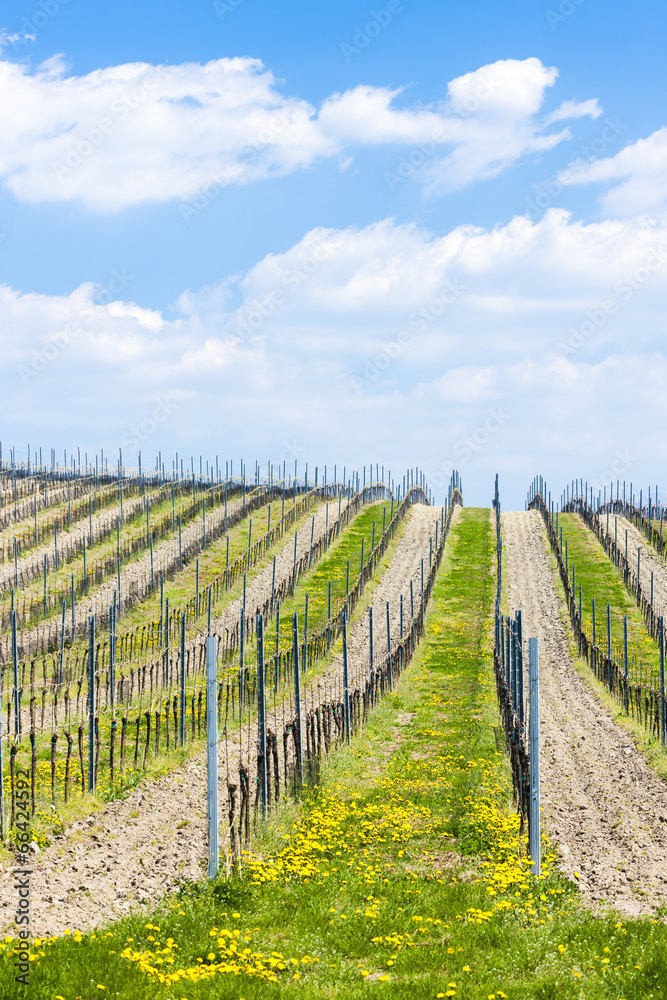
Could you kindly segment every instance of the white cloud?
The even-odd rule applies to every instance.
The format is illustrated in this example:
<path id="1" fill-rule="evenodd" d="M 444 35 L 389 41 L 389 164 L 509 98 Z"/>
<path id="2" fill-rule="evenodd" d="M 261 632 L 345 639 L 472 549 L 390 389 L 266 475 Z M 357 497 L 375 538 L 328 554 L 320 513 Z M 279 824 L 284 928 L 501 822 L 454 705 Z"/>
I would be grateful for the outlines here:
<path id="1" fill-rule="evenodd" d="M 29 38 L 32 36 L 26 36 L 19 33 L 9 34 L 6 28 L 0 28 L 0 53 L 6 47 L 20 40 Z"/>
<path id="2" fill-rule="evenodd" d="M 272 74 L 263 71 L 257 59 L 221 59 L 202 65 L 155 66 L 140 63 L 115 66 L 80 77 L 67 76 L 61 60 L 52 60 L 30 76 L 22 66 L 0 62 L 0 91 L 4 95 L 0 121 L 4 139 L 0 167 L 12 192 L 23 201 L 80 199 L 90 207 L 107 210 L 148 201 L 190 196 L 215 175 L 228 178 L 229 183 L 307 165 L 314 157 L 334 151 L 311 121 L 313 110 L 305 101 L 283 97 L 276 91 Z"/>
<path id="3" fill-rule="evenodd" d="M 84 76 L 69 76 L 62 57 L 53 57 L 31 74 L 23 65 L 0 60 L 0 131 L 4 139 L 0 153 L 0 175 L 17 199 L 28 202 L 78 200 L 94 210 L 112 210 L 148 202 L 178 198 L 186 201 L 208 188 L 250 182 L 308 167 L 318 158 L 338 156 L 342 170 L 349 162 L 349 147 L 387 143 L 405 145 L 428 144 L 435 155 L 428 181 L 435 190 L 450 190 L 497 174 L 524 155 L 551 148 L 569 137 L 569 131 L 547 132 L 549 123 L 599 114 L 597 101 L 567 101 L 542 122 L 538 116 L 547 89 L 555 83 L 557 70 L 543 66 L 539 59 L 501 60 L 449 82 L 446 99 L 429 106 L 398 107 L 401 91 L 363 85 L 326 99 L 319 111 L 305 100 L 283 94 L 272 74 L 253 58 L 224 58 L 205 63 L 167 66 L 133 63 L 96 70 Z"/>
<path id="4" fill-rule="evenodd" d="M 130 462 L 140 440 L 133 431 L 161 398 L 179 401 L 176 410 L 142 443 L 144 454 L 188 448 L 227 450 L 277 460 L 293 441 L 316 460 L 422 462 L 434 474 L 454 461 L 488 493 L 494 468 L 515 470 L 515 482 L 549 465 L 570 477 L 573 441 L 581 467 L 595 476 L 613 461 L 616 449 L 631 445 L 649 468 L 667 458 L 660 430 L 667 417 L 664 299 L 667 288 L 667 225 L 640 219 L 583 224 L 554 209 L 536 224 L 520 217 L 492 230 L 464 226 L 441 236 L 388 220 L 362 229 L 315 229 L 284 254 L 270 254 L 245 273 L 226 277 L 216 285 L 183 293 L 167 316 L 126 301 L 96 305 L 94 286 L 86 283 L 67 296 L 35 295 L 0 287 L 0 343 L 7 435 L 46 446 L 66 440 L 111 451 L 121 445 Z M 389 454 L 377 455 L 381 440 Z"/>
<path id="5" fill-rule="evenodd" d="M 595 100 L 581 104 L 575 101 L 563 103 L 557 111 L 540 123 L 537 116 L 544 100 L 546 89 L 554 85 L 559 72 L 553 67 L 546 67 L 535 57 L 522 60 L 501 60 L 455 79 L 448 86 L 448 98 L 444 109 L 451 125 L 457 123 L 455 148 L 450 154 L 435 162 L 428 171 L 431 189 L 448 192 L 469 183 L 470 179 L 487 179 L 495 176 L 526 154 L 541 152 L 552 148 L 570 137 L 568 129 L 548 134 L 544 130 L 551 122 L 591 115 L 596 118 L 600 111 Z"/>
<path id="6" fill-rule="evenodd" d="M 641 139 L 625 147 L 616 155 L 569 168 L 560 175 L 559 179 L 563 184 L 570 185 L 593 183 L 606 184 L 612 187 L 601 196 L 601 205 L 605 212 L 614 215 L 632 215 L 643 212 L 665 211 L 667 207 L 667 127 L 663 127 L 645 139 Z"/>
<path id="7" fill-rule="evenodd" d="M 589 117 L 596 119 L 600 117 L 603 112 L 597 99 L 591 99 L 581 102 L 574 100 L 570 100 L 563 102 L 556 110 L 545 117 L 545 124 L 548 125 L 558 121 Z"/>

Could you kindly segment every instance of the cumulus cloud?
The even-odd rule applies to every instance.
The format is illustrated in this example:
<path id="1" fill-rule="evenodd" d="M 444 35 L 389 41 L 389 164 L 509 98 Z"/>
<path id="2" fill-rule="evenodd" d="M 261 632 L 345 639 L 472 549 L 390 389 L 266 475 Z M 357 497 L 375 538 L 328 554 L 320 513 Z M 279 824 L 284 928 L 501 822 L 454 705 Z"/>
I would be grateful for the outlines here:
<path id="1" fill-rule="evenodd" d="M 109 210 L 176 198 L 187 201 L 208 188 L 252 182 L 306 168 L 320 158 L 336 156 L 346 166 L 352 147 L 392 143 L 401 145 L 428 144 L 436 153 L 427 179 L 433 189 L 450 190 L 494 176 L 524 155 L 549 149 L 571 136 L 567 130 L 549 131 L 551 123 L 600 114 L 596 100 L 567 101 L 543 121 L 538 117 L 547 89 L 554 84 L 558 70 L 543 66 L 538 58 L 497 61 L 449 82 L 445 99 L 428 106 L 398 106 L 405 98 L 400 91 L 363 85 L 327 98 L 319 109 L 299 97 L 287 96 L 258 59 L 222 58 L 203 64 L 157 65 L 133 63 L 96 70 L 84 76 L 71 76 L 62 57 L 53 57 L 32 73 L 23 65 L 0 60 L 0 129 L 4 138 L 0 154 L 0 174 L 15 197 L 26 202 L 78 200 L 93 210 Z"/>
<path id="2" fill-rule="evenodd" d="M 86 435 L 89 449 L 103 441 L 108 454 L 119 447 L 130 462 L 140 446 L 145 454 L 193 447 L 260 451 L 264 459 L 307 454 L 348 462 L 376 458 L 379 439 L 389 443 L 380 461 L 405 464 L 422 459 L 436 482 L 453 463 L 488 491 L 494 467 L 528 475 L 543 466 L 544 454 L 569 477 L 573 439 L 583 467 L 598 476 L 634 438 L 650 463 L 667 458 L 661 436 L 649 432 L 666 421 L 663 299 L 667 290 L 667 226 L 640 218 L 585 225 L 554 209 L 536 224 L 521 216 L 494 230 L 463 226 L 443 235 L 386 220 L 361 229 L 315 229 L 286 252 L 268 255 L 245 273 L 223 277 L 218 284 L 184 292 L 166 315 L 122 299 L 99 305 L 94 286 L 87 282 L 66 296 L 35 295 L 0 287 L 0 340 L 7 429 L 40 445 L 46 426 L 58 441 Z M 170 416 L 148 435 L 140 426 L 164 400 Z"/>
<path id="3" fill-rule="evenodd" d="M 464 186 L 471 178 L 487 179 L 495 176 L 525 155 L 549 150 L 572 136 L 567 129 L 555 132 L 545 130 L 553 122 L 579 118 L 585 115 L 596 117 L 601 112 L 595 100 L 582 103 L 572 101 L 563 103 L 559 109 L 543 121 L 539 120 L 538 113 L 543 103 L 546 90 L 554 85 L 558 75 L 557 68 L 545 66 L 535 57 L 522 60 L 501 60 L 449 82 L 447 100 L 443 109 L 450 129 L 456 124 L 456 139 L 453 150 L 430 166 L 428 173 L 431 188 L 438 191 L 450 191 Z"/>
<path id="4" fill-rule="evenodd" d="M 612 186 L 601 197 L 601 205 L 606 213 L 623 216 L 646 212 L 664 212 L 667 207 L 667 127 L 663 127 L 648 137 L 626 146 L 616 155 L 576 166 L 563 172 L 559 179 L 563 184 L 570 185 L 597 183 Z"/>

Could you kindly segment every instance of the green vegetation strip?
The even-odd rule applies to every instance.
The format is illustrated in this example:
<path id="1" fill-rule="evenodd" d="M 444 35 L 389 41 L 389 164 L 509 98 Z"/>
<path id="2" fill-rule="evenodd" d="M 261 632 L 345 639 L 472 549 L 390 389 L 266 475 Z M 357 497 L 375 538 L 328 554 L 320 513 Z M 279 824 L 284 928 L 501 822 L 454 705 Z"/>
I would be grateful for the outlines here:
<path id="1" fill-rule="evenodd" d="M 656 920 L 622 920 L 612 913 L 597 917 L 580 906 L 577 889 L 553 871 L 549 857 L 540 881 L 530 876 L 511 801 L 511 782 L 504 753 L 495 747 L 497 717 L 490 645 L 493 539 L 488 511 L 464 510 L 453 532 L 428 613 L 424 644 L 393 695 L 377 709 L 363 735 L 327 762 L 321 783 L 310 790 L 298 809 L 290 805 L 261 832 L 239 878 L 185 887 L 177 897 L 164 900 L 150 917 L 136 915 L 93 934 L 77 933 L 36 941 L 30 971 L 30 996 L 36 1000 L 120 997 L 250 1000 L 389 997 L 416 1000 L 456 997 L 473 1000 L 640 999 L 663 996 L 667 970 L 666 928 Z M 1 995 L 14 996 L 13 943 L 8 941 L 0 963 Z"/>
<path id="2" fill-rule="evenodd" d="M 183 569 L 164 579 L 164 598 L 169 600 L 172 609 L 183 606 L 197 594 L 197 560 L 199 563 L 199 594 L 217 577 L 223 574 L 227 565 L 227 540 L 229 536 L 229 567 L 248 550 L 249 538 L 252 545 L 266 535 L 269 526 L 267 505 L 256 510 L 202 550 L 200 554 L 184 564 Z M 160 621 L 160 594 L 158 585 L 153 594 L 149 594 L 134 609 L 125 612 L 119 630 L 126 632 L 144 624 L 154 624 Z M 312 514 L 320 509 L 322 501 L 315 499 L 309 506 L 309 512 L 304 514 L 265 552 L 260 560 L 248 570 L 246 575 L 248 583 L 270 562 L 273 554 L 293 544 L 293 533 L 311 521 Z M 220 615 L 226 606 L 242 592 L 242 577 L 227 592 L 223 592 L 213 607 L 213 616 Z M 191 624 L 188 630 L 188 636 L 199 631 L 207 613 L 206 599 L 202 598 L 201 619 Z M 271 504 L 271 527 L 276 528 L 280 523 L 280 502 Z"/>
<path id="3" fill-rule="evenodd" d="M 76 526 L 89 518 L 88 500 L 93 499 L 94 514 L 105 512 L 112 504 L 119 503 L 117 483 L 100 486 L 96 491 L 92 486 L 89 491 L 78 493 L 74 497 L 74 490 L 70 489 L 70 500 L 65 489 L 65 498 L 43 507 L 43 491 L 39 495 L 37 501 L 38 506 L 37 517 L 38 531 L 45 525 L 52 527 L 53 520 L 63 513 L 68 514 L 71 505 L 71 526 Z M 4 550 L 2 561 L 13 560 L 13 537 L 17 536 L 21 544 L 19 559 L 28 554 L 34 547 L 34 506 L 23 513 L 16 522 L 11 521 L 7 527 L 0 530 L 0 550 Z M 49 540 L 40 538 L 39 544 L 44 544 Z M 67 530 L 69 526 L 69 517 L 67 517 L 67 526 L 62 529 Z M 4 504 L 0 511 L 7 509 Z M 13 511 L 13 502 L 9 510 Z M 135 495 L 130 493 L 130 499 Z M 146 493 L 153 493 L 152 489 Z M 32 498 L 34 504 L 34 494 Z"/>
<path id="4" fill-rule="evenodd" d="M 382 538 L 383 512 L 386 512 L 386 524 L 390 523 L 392 502 L 382 502 L 365 509 L 352 520 L 349 526 L 342 524 L 340 537 L 333 543 L 326 555 L 321 556 L 317 566 L 299 580 L 294 597 L 281 604 L 280 635 L 281 649 L 292 642 L 292 613 L 298 613 L 301 629 L 304 621 L 306 593 L 308 594 L 308 632 L 326 625 L 328 618 L 328 585 L 331 580 L 331 607 L 333 615 L 343 604 L 346 596 L 347 574 L 347 561 L 350 561 L 349 580 L 350 590 L 354 588 L 362 568 L 361 555 L 362 539 L 364 543 L 364 565 L 368 560 L 372 551 L 373 529 L 375 524 L 375 544 Z M 271 641 L 275 635 L 275 627 L 268 626 Z"/>
<path id="5" fill-rule="evenodd" d="M 623 615 L 628 615 L 628 650 L 630 661 L 654 671 L 659 669 L 659 651 L 656 644 L 649 635 L 641 612 L 634 599 L 628 592 L 619 574 L 592 533 L 577 514 L 562 514 L 559 518 L 559 525 L 563 530 L 563 552 L 567 540 L 570 582 L 572 578 L 572 565 L 575 565 L 575 583 L 577 602 L 580 584 L 582 588 L 582 598 L 583 628 L 592 638 L 593 630 L 592 600 L 596 600 L 596 641 L 606 654 L 607 644 L 606 605 L 610 604 L 611 616 L 611 633 L 613 652 L 618 662 L 623 664 Z"/>
<path id="6" fill-rule="evenodd" d="M 151 529 L 163 518 L 175 511 L 175 527 L 154 541 L 157 561 L 157 546 L 178 537 L 178 514 L 193 506 L 192 494 L 176 494 L 173 506 L 171 496 L 166 496 L 149 510 L 149 524 Z M 50 554 L 47 578 L 47 594 L 54 589 L 67 587 L 73 573 L 76 581 L 83 578 L 83 549 L 72 558 L 62 563 L 57 570 L 52 567 Z M 87 575 L 92 577 L 98 562 L 117 551 L 117 534 L 115 526 L 110 526 L 102 538 L 95 537 L 92 545 L 87 544 Z M 133 510 L 132 520 L 126 520 L 120 531 L 121 551 L 124 544 L 145 539 L 147 533 L 145 512 L 140 508 Z M 43 593 L 43 577 L 38 574 L 16 592 L 19 598 L 40 598 Z M 147 546 L 134 552 L 121 554 L 121 563 L 123 570 L 132 563 L 146 557 L 149 550 Z M 115 568 L 105 573 L 105 581 L 98 584 L 90 580 L 88 594 L 92 596 L 108 579 L 114 577 Z M 183 522 L 183 529 L 190 527 L 197 519 L 201 520 L 201 512 L 196 513 Z M 69 532 L 65 529 L 59 536 L 60 543 L 68 540 Z M 44 618 L 57 617 L 60 613 L 58 609 L 52 609 Z M 1 599 L 4 604 L 11 599 L 5 593 Z M 210 511 L 219 510 L 220 503 Z"/>

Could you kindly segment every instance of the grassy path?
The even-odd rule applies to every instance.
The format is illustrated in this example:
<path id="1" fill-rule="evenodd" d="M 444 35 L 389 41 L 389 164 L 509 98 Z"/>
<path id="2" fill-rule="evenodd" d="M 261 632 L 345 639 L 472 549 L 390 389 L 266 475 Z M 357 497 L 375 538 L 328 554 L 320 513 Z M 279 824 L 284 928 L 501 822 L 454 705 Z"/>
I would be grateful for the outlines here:
<path id="1" fill-rule="evenodd" d="M 597 641 L 606 650 L 607 635 L 606 604 L 610 605 L 612 646 L 619 661 L 623 661 L 623 614 L 628 615 L 628 648 L 631 664 L 634 660 L 653 670 L 659 669 L 659 652 L 656 644 L 648 634 L 641 611 L 637 607 L 635 599 L 628 592 L 619 573 L 610 561 L 594 535 L 577 514 L 562 514 L 558 520 L 563 532 L 563 552 L 567 540 L 570 580 L 573 563 L 575 567 L 575 585 L 577 593 L 580 585 L 582 589 L 582 606 L 584 626 L 589 635 L 593 635 L 592 610 L 592 600 L 596 600 L 596 623 Z"/>
<path id="2" fill-rule="evenodd" d="M 288 805 L 259 836 L 240 879 L 185 887 L 179 896 L 159 902 L 151 919 L 139 914 L 92 935 L 73 934 L 36 943 L 30 975 L 30 1000 L 87 1000 L 103 996 L 237 1000 L 296 998 L 462 998 L 466 1000 L 610 998 L 632 1000 L 663 997 L 667 973 L 664 924 L 649 920 L 621 922 L 616 915 L 597 917 L 579 908 L 577 889 L 551 871 L 539 882 L 528 875 L 514 813 L 505 755 L 495 748 L 496 711 L 489 638 L 493 595 L 493 540 L 488 511 L 465 510 L 453 531 L 428 614 L 425 640 L 394 694 L 381 703 L 363 734 L 326 763 L 320 784 L 307 793 L 299 808 Z M 9 942 L 0 963 L 0 993 L 14 996 Z"/>
<path id="3" fill-rule="evenodd" d="M 328 597 L 328 586 L 331 581 L 331 606 L 333 615 L 345 601 L 347 582 L 347 563 L 349 559 L 349 585 L 351 590 L 355 585 L 361 570 L 361 547 L 364 540 L 364 565 L 370 556 L 375 524 L 375 541 L 379 541 L 382 534 L 383 512 L 386 511 L 387 524 L 390 520 L 391 502 L 374 503 L 355 516 L 348 527 L 343 522 L 340 537 L 333 542 L 328 552 L 322 555 L 316 565 L 299 579 L 294 596 L 282 602 L 280 612 L 280 648 L 291 645 L 292 637 L 292 615 L 295 611 L 303 624 L 306 602 L 306 594 L 308 594 L 308 624 L 309 634 L 325 625 L 329 618 Z M 254 636 L 248 643 L 248 650 L 254 649 Z M 271 637 L 275 636 L 275 629 L 269 626 Z M 377 573 L 382 571 L 378 566 Z"/>

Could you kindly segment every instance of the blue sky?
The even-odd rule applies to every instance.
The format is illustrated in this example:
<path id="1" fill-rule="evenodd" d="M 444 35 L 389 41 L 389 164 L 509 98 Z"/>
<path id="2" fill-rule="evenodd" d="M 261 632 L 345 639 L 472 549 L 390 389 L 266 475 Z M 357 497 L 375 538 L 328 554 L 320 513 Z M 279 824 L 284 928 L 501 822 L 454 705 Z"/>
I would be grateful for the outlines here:
<path id="1" fill-rule="evenodd" d="M 609 474 L 661 483 L 663 397 L 667 166 L 664 111 L 666 10 L 657 4 L 562 0 L 558 3 L 266 3 L 255 0 L 97 4 L 86 0 L 9 2 L 3 6 L 0 190 L 0 270 L 4 384 L 1 439 L 21 451 L 36 445 L 123 451 L 127 459 L 173 451 L 360 465 L 372 459 L 398 469 L 418 462 L 439 491 L 453 463 L 461 469 L 469 502 L 488 502 L 497 468 L 509 503 L 519 505 L 535 470 L 543 472 L 557 490 L 575 474 L 601 484 Z"/>

